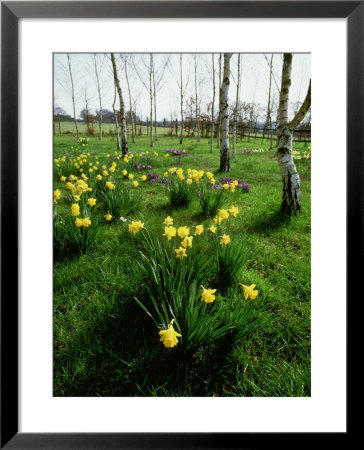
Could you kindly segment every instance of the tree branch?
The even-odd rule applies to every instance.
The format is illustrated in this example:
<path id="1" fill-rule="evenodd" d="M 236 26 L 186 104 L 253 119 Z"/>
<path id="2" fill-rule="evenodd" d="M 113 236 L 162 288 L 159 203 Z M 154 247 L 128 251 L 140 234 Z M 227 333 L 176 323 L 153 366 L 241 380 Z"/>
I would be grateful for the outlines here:
<path id="1" fill-rule="evenodd" d="M 301 123 L 311 105 L 311 79 L 310 81 L 306 97 L 303 103 L 293 119 L 289 124 L 289 129 L 293 130 Z"/>

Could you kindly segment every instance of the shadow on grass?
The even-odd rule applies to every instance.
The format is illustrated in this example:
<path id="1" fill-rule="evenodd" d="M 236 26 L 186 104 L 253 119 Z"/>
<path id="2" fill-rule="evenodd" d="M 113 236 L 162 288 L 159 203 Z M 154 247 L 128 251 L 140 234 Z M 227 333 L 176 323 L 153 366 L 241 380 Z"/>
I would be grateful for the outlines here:
<path id="1" fill-rule="evenodd" d="M 265 235 L 269 235 L 274 232 L 285 226 L 289 225 L 291 221 L 292 216 L 290 214 L 281 211 L 280 207 L 276 207 L 273 211 L 264 210 L 262 213 L 255 218 L 249 223 L 248 228 L 252 231 L 264 234 Z"/>

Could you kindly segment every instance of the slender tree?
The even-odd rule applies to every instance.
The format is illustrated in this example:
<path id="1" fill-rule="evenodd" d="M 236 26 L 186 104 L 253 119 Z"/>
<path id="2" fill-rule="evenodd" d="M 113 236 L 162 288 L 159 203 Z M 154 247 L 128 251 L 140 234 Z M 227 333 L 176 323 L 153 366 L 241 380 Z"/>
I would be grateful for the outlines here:
<path id="1" fill-rule="evenodd" d="M 200 142 L 200 114 L 198 97 L 198 93 L 197 84 L 198 84 L 197 79 L 197 56 L 195 53 L 194 58 L 194 70 L 195 80 L 194 78 L 195 84 L 195 113 L 196 119 L 195 117 L 196 124 L 197 142 Z"/>
<path id="2" fill-rule="evenodd" d="M 241 75 L 240 71 L 241 71 L 240 67 L 241 63 L 241 56 L 239 52 L 238 54 L 237 74 L 236 89 L 236 98 L 234 111 L 233 122 L 233 156 L 236 157 L 236 142 L 237 122 L 238 110 L 240 99 L 240 81 Z"/>
<path id="3" fill-rule="evenodd" d="M 71 55 L 67 54 L 68 62 L 69 73 L 71 84 L 72 100 L 74 117 L 75 129 L 76 127 L 77 140 L 79 137 L 79 132 L 77 124 L 75 106 L 75 98 L 74 85 L 72 71 L 71 65 L 70 56 Z"/>
<path id="4" fill-rule="evenodd" d="M 127 83 L 129 98 L 129 108 L 131 121 L 132 139 L 132 143 L 135 143 L 135 132 L 134 121 L 133 110 L 131 93 L 128 75 L 127 66 L 127 61 L 125 57 L 124 62 L 124 66 L 126 79 Z"/>
<path id="5" fill-rule="evenodd" d="M 93 54 L 93 58 L 95 74 L 97 83 L 97 87 L 99 100 L 99 140 L 102 140 L 103 135 L 102 124 L 103 117 L 102 114 L 102 101 L 100 83 L 100 70 L 102 70 L 98 68 L 97 62 L 97 58 L 96 54 Z"/>
<path id="6" fill-rule="evenodd" d="M 153 133 L 153 92 L 152 75 L 153 69 L 152 71 L 153 63 L 153 55 L 154 54 L 150 53 L 150 60 L 149 79 L 150 99 L 150 146 L 154 148 Z"/>
<path id="7" fill-rule="evenodd" d="M 115 54 L 111 53 L 111 58 L 113 70 L 114 82 L 118 93 L 120 105 L 120 116 L 122 135 L 121 141 L 121 145 L 122 155 L 124 156 L 128 153 L 127 130 L 125 108 L 121 87 L 120 86 L 120 82 L 118 76 L 116 64 L 114 55 Z"/>
<path id="8" fill-rule="evenodd" d="M 229 172 L 230 170 L 229 140 L 229 114 L 228 95 L 230 83 L 230 62 L 232 54 L 230 53 L 224 53 L 224 65 L 223 78 L 220 90 L 220 107 L 221 129 L 220 156 L 220 172 Z"/>
<path id="9" fill-rule="evenodd" d="M 156 96 L 156 83 L 155 74 L 154 63 L 153 61 L 152 68 L 152 72 L 153 90 L 154 110 L 154 136 L 156 141 L 158 141 L 157 124 L 157 115 Z"/>
<path id="10" fill-rule="evenodd" d="M 219 147 L 220 149 L 221 141 L 221 120 L 220 109 L 219 112 L 218 116 L 217 133 L 217 147 Z M 221 85 L 222 67 L 222 55 L 220 52 L 219 57 L 219 91 L 220 93 Z"/>
<path id="11" fill-rule="evenodd" d="M 293 133 L 295 129 L 304 118 L 311 104 L 311 81 L 309 84 L 308 90 L 304 101 L 299 110 L 290 122 L 288 118 L 289 94 L 291 83 L 292 57 L 292 53 L 285 53 L 283 63 L 281 85 L 278 114 L 277 141 L 277 151 L 278 161 L 282 177 L 283 185 L 282 202 L 281 207 L 282 211 L 290 213 L 298 213 L 301 207 L 300 196 L 301 196 L 300 183 L 300 178 L 293 160 L 292 149 L 292 143 Z"/>
<path id="12" fill-rule="evenodd" d="M 113 107 L 114 119 L 116 128 L 117 144 L 117 149 L 120 150 L 121 150 L 120 138 L 119 129 L 119 123 L 117 111 L 115 107 L 116 99 L 116 87 L 114 83 L 114 94 Z"/>
<path id="13" fill-rule="evenodd" d="M 211 131 L 210 148 L 211 154 L 213 151 L 213 146 L 215 117 L 215 110 L 214 112 L 215 101 L 216 89 L 215 72 L 214 55 L 212 52 L 212 75 L 213 93 L 211 111 Z"/>
<path id="14" fill-rule="evenodd" d="M 182 68 L 183 70 L 182 61 L 182 52 L 180 55 L 180 101 L 181 121 L 181 128 L 180 141 L 180 145 L 184 144 L 183 143 L 184 122 L 183 109 L 183 81 Z"/>

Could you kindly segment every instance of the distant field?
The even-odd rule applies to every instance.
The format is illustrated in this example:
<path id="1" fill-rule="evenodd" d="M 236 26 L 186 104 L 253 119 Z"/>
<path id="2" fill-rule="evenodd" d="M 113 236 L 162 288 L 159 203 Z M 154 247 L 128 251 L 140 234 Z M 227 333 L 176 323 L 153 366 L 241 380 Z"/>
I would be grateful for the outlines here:
<path id="1" fill-rule="evenodd" d="M 71 121 L 69 122 L 60 122 L 61 130 L 62 134 L 72 133 L 76 133 L 75 123 Z M 115 133 L 115 124 L 109 123 L 103 123 L 103 130 L 105 134 L 109 134 L 110 132 Z M 81 122 L 77 122 L 78 131 L 82 134 L 87 134 L 87 128 L 85 123 Z M 157 127 L 158 134 L 168 135 L 172 129 L 169 127 Z M 141 126 L 137 125 L 137 134 L 139 134 L 141 129 L 143 135 L 147 134 L 147 126 Z M 99 134 L 99 128 L 98 123 L 94 125 L 95 134 Z M 60 134 L 59 133 L 58 121 L 55 124 L 55 130 L 56 134 Z M 131 128 L 132 127 L 128 126 L 128 134 L 132 135 L 131 134 Z"/>

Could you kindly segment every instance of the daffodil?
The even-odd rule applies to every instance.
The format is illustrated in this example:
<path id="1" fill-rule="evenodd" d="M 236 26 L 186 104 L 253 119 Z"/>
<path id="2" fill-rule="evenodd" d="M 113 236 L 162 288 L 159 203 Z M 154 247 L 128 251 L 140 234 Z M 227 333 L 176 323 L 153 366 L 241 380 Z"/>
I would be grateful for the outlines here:
<path id="1" fill-rule="evenodd" d="M 171 348 L 177 345 L 178 341 L 177 337 L 182 337 L 182 335 L 176 332 L 173 327 L 173 324 L 170 324 L 167 330 L 162 330 L 158 333 L 161 335 L 160 341 L 163 342 L 164 346 L 167 348 Z"/>
<path id="2" fill-rule="evenodd" d="M 96 177 L 98 181 L 102 180 L 102 175 L 100 174 L 99 173 Z"/>
<path id="3" fill-rule="evenodd" d="M 247 301 L 248 298 L 255 299 L 258 295 L 259 291 L 257 290 L 255 290 L 256 284 L 253 284 L 249 286 L 239 283 L 239 285 L 243 288 L 244 292 L 244 296 Z"/>
<path id="4" fill-rule="evenodd" d="M 141 179 L 142 181 L 146 181 L 147 180 L 147 176 L 146 175 L 142 175 Z"/>
<path id="5" fill-rule="evenodd" d="M 105 217 L 106 221 L 110 221 L 112 219 L 112 215 L 108 212 L 104 217 Z"/>
<path id="6" fill-rule="evenodd" d="M 171 240 L 171 238 L 176 236 L 176 228 L 172 226 L 166 226 L 165 229 L 165 233 L 164 235 L 169 239 L 167 240 Z"/>
<path id="7" fill-rule="evenodd" d="M 198 235 L 202 234 L 204 230 L 204 226 L 202 225 L 197 225 L 195 228 L 195 234 Z"/>
<path id="8" fill-rule="evenodd" d="M 218 213 L 217 217 L 221 219 L 226 219 L 230 216 L 229 215 L 228 211 L 224 209 L 220 209 Z"/>
<path id="9" fill-rule="evenodd" d="M 91 206 L 91 207 L 96 205 L 96 199 L 94 198 L 89 198 L 88 201 L 88 205 Z"/>
<path id="10" fill-rule="evenodd" d="M 219 237 L 221 238 L 220 240 L 220 244 L 225 244 L 225 245 L 230 243 L 231 241 L 230 236 L 225 234 L 224 235 Z"/>
<path id="11" fill-rule="evenodd" d="M 215 295 L 213 295 L 216 291 L 216 289 L 206 289 L 202 287 L 203 289 L 201 300 L 207 303 L 212 303 L 215 299 Z"/>
<path id="12" fill-rule="evenodd" d="M 187 256 L 186 251 L 186 249 L 182 247 L 177 248 L 179 249 L 175 249 L 177 259 L 178 258 L 183 258 Z"/>
<path id="13" fill-rule="evenodd" d="M 80 208 L 78 204 L 76 203 L 77 204 L 72 204 L 71 207 L 71 212 L 72 216 L 78 216 L 80 213 Z"/>
<path id="14" fill-rule="evenodd" d="M 91 225 L 91 220 L 88 218 L 83 218 L 82 221 L 82 226 L 87 228 L 87 227 Z"/>
<path id="15" fill-rule="evenodd" d="M 209 230 L 211 233 L 215 233 L 217 228 L 218 227 L 216 227 L 212 225 L 209 229 Z"/>
<path id="16" fill-rule="evenodd" d="M 60 179 L 61 182 L 65 182 L 67 179 L 65 176 L 61 176 Z"/>
<path id="17" fill-rule="evenodd" d="M 83 226 L 83 222 L 82 219 L 78 218 L 77 219 L 76 217 L 75 224 L 77 227 L 81 227 Z"/>
<path id="18" fill-rule="evenodd" d="M 124 169 L 122 172 L 122 173 L 125 177 L 128 173 L 127 170 Z"/>
<path id="19" fill-rule="evenodd" d="M 143 223 L 140 221 L 134 221 L 130 224 L 129 225 L 129 231 L 133 233 L 136 233 L 142 231 L 140 230 L 144 228 L 144 223 Z"/>
<path id="20" fill-rule="evenodd" d="M 134 187 L 138 187 L 139 183 L 138 181 L 133 181 L 133 185 Z"/>
<path id="21" fill-rule="evenodd" d="M 235 218 L 239 212 L 239 208 L 235 206 L 232 206 L 229 210 L 230 214 L 231 213 Z"/>
<path id="22" fill-rule="evenodd" d="M 172 218 L 169 216 L 167 216 L 164 221 L 163 223 L 168 226 L 173 224 L 173 218 Z"/>
<path id="23" fill-rule="evenodd" d="M 134 175 L 133 174 L 129 174 L 128 177 L 131 181 L 134 177 Z"/>
<path id="24" fill-rule="evenodd" d="M 193 236 L 189 236 L 185 237 L 181 242 L 181 245 L 186 248 L 188 247 L 192 247 L 192 244 Z"/>
<path id="25" fill-rule="evenodd" d="M 182 238 L 183 238 L 187 237 L 190 233 L 190 231 L 189 227 L 185 226 L 181 227 L 179 227 L 178 230 L 178 236 Z"/>
<path id="26" fill-rule="evenodd" d="M 224 190 L 228 190 L 230 186 L 229 184 L 225 183 L 224 185 L 223 183 L 223 188 Z"/>
<path id="27" fill-rule="evenodd" d="M 57 188 L 54 192 L 54 197 L 53 195 L 54 203 L 57 203 L 57 200 L 59 200 L 61 196 L 61 191 L 58 189 Z"/>
<path id="28" fill-rule="evenodd" d="M 189 185 L 193 183 L 193 180 L 190 178 L 189 177 L 186 181 L 186 185 L 187 184 Z"/>

